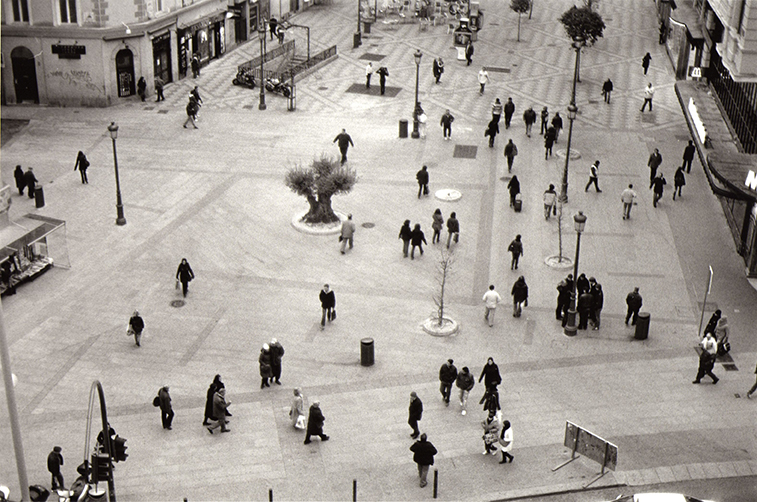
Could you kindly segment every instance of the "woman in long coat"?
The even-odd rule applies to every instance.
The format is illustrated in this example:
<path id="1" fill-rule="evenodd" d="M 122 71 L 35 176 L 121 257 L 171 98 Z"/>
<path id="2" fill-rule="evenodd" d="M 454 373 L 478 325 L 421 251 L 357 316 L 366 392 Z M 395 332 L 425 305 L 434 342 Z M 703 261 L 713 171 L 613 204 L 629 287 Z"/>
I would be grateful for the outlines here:
<path id="1" fill-rule="evenodd" d="M 496 455 L 497 451 L 496 445 L 498 441 L 499 423 L 496 418 L 496 410 L 490 410 L 487 418 L 483 420 L 481 424 L 484 432 L 482 438 L 484 441 L 485 449 L 482 453 L 483 455 L 490 454 Z"/>
<path id="2" fill-rule="evenodd" d="M 188 290 L 188 283 L 193 280 L 195 276 L 186 258 L 182 258 L 181 262 L 177 270 L 176 275 L 176 279 L 180 281 L 182 285 L 183 296 L 186 297 Z"/>
<path id="3" fill-rule="evenodd" d="M 261 390 L 265 387 L 270 387 L 269 381 L 272 376 L 272 367 L 271 362 L 272 362 L 269 344 L 263 344 L 259 357 L 259 365 L 261 380 Z"/>
<path id="4" fill-rule="evenodd" d="M 433 218 L 432 229 L 433 229 L 432 244 L 440 242 L 440 233 L 443 228 L 444 224 L 444 219 L 442 215 L 441 211 L 438 207 L 433 214 Z"/>
<path id="5" fill-rule="evenodd" d="M 297 428 L 297 423 L 300 416 L 305 416 L 305 406 L 304 397 L 302 393 L 300 388 L 296 388 L 292 391 L 294 395 L 289 413 L 290 419 L 293 427 Z"/>
<path id="6" fill-rule="evenodd" d="M 17 165 L 14 171 L 14 175 L 16 186 L 19 191 L 19 195 L 23 195 L 24 188 L 26 187 L 26 184 L 24 176 L 24 172 L 21 166 Z"/>
<path id="7" fill-rule="evenodd" d="M 208 421 L 211 420 L 215 421 L 216 419 L 213 413 L 213 395 L 220 389 L 225 388 L 224 384 L 221 380 L 220 374 L 216 374 L 214 378 L 207 391 L 203 425 L 208 425 Z M 233 416 L 226 409 L 225 416 Z"/>

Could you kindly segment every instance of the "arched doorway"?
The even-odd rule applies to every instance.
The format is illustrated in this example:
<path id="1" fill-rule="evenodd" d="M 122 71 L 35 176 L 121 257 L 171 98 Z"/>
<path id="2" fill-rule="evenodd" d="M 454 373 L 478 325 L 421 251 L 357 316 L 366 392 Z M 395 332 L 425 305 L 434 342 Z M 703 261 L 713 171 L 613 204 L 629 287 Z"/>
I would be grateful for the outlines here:
<path id="1" fill-rule="evenodd" d="M 16 101 L 20 103 L 24 101 L 32 101 L 38 104 L 39 100 L 34 54 L 28 48 L 21 46 L 13 49 L 11 53 L 12 65 L 16 97 Z"/>
<path id="2" fill-rule="evenodd" d="M 115 61 L 116 67 L 118 91 L 118 97 L 127 97 L 135 94 L 135 82 L 134 73 L 133 54 L 130 49 L 121 49 L 116 55 Z"/>

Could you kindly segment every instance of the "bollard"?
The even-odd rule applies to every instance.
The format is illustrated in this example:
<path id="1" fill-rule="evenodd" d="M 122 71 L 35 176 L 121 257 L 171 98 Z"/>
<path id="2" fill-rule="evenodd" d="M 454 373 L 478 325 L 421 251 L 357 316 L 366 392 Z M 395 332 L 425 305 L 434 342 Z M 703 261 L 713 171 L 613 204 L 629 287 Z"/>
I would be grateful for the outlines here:
<path id="1" fill-rule="evenodd" d="M 437 498 L 438 486 L 438 469 L 435 468 L 434 471 L 433 492 L 433 498 L 435 499 Z"/>
<path id="2" fill-rule="evenodd" d="M 273 502 L 273 491 L 271 487 L 269 490 L 269 502 Z"/>
<path id="3" fill-rule="evenodd" d="M 634 338 L 637 340 L 646 340 L 648 336 L 651 315 L 647 312 L 639 312 L 635 328 L 635 334 Z"/>
<path id="4" fill-rule="evenodd" d="M 353 479 L 353 502 L 356 502 L 357 500 L 357 493 L 356 495 L 357 487 L 357 480 L 355 479 Z"/>
<path id="5" fill-rule="evenodd" d="M 361 341 L 361 366 L 372 366 L 374 363 L 374 340 L 371 338 L 363 338 Z"/>

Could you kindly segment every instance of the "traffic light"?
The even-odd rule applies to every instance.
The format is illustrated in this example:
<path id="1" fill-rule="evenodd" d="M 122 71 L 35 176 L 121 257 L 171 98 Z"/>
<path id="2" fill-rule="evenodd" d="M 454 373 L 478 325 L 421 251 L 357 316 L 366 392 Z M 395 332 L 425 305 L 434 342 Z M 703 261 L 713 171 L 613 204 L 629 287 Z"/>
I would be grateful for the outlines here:
<path id="1" fill-rule="evenodd" d="M 113 441 L 114 448 L 113 457 L 116 462 L 125 461 L 128 456 L 126 452 L 127 447 L 125 445 L 126 439 L 119 436 L 116 436 Z"/>
<path id="2" fill-rule="evenodd" d="M 111 461 L 110 456 L 106 453 L 93 453 L 91 458 L 92 472 L 92 481 L 96 482 L 105 481 L 111 481 Z"/>

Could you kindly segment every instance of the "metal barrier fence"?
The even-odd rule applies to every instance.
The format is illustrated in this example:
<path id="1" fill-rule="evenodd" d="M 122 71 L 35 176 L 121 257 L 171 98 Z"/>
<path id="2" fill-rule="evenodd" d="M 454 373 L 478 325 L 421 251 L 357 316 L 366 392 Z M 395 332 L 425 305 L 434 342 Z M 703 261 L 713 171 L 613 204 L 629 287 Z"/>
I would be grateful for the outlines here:
<path id="1" fill-rule="evenodd" d="M 757 153 L 757 82 L 735 82 L 732 78 L 729 71 L 723 64 L 720 56 L 717 52 L 712 51 L 709 75 L 710 83 L 718 96 L 725 112 L 742 146 L 745 153 L 752 154 Z"/>
<path id="2" fill-rule="evenodd" d="M 335 45 L 316 54 L 308 60 L 297 63 L 282 71 L 266 70 L 263 71 L 263 76 L 265 79 L 270 78 L 277 79 L 281 82 L 285 82 L 290 80 L 298 74 L 304 72 L 331 57 L 337 54 L 337 46 Z M 257 58 L 257 65 L 251 65 L 255 60 L 251 61 L 239 66 L 240 69 L 244 68 L 247 71 L 251 71 L 257 82 L 261 82 L 260 57 Z M 273 59 L 266 54 L 267 61 Z"/>
<path id="3" fill-rule="evenodd" d="M 238 66 L 238 70 L 248 70 L 260 67 L 261 59 L 264 58 L 263 62 L 265 63 L 289 52 L 293 54 L 295 53 L 295 40 L 291 40 L 271 50 L 266 52 L 263 56 L 259 56 L 249 61 Z"/>

